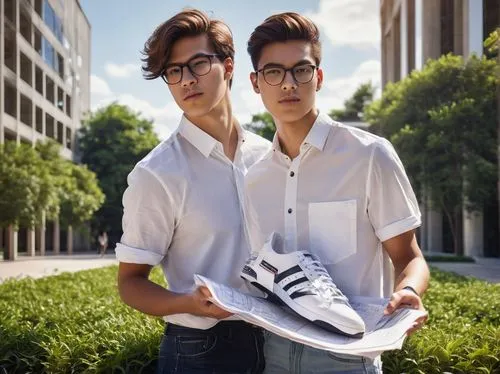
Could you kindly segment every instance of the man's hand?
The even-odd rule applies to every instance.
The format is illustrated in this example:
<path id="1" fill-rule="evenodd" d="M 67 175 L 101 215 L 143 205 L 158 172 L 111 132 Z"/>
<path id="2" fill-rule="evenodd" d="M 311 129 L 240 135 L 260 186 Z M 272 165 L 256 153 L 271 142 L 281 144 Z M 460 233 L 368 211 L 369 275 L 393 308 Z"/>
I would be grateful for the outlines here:
<path id="1" fill-rule="evenodd" d="M 233 314 L 222 309 L 216 305 L 209 301 L 211 294 L 208 288 L 204 286 L 199 286 L 194 292 L 189 295 L 192 302 L 193 310 L 192 314 L 199 316 L 208 317 L 219 319 L 223 319 L 228 317 Z"/>
<path id="2" fill-rule="evenodd" d="M 384 311 L 384 314 L 391 314 L 396 310 L 404 307 L 408 308 L 417 309 L 426 312 L 426 315 L 421 317 L 417 319 L 412 327 L 407 331 L 407 335 L 409 335 L 420 329 L 428 318 L 428 315 L 423 305 L 421 298 L 417 295 L 409 290 L 403 289 L 392 294 L 389 302 Z"/>

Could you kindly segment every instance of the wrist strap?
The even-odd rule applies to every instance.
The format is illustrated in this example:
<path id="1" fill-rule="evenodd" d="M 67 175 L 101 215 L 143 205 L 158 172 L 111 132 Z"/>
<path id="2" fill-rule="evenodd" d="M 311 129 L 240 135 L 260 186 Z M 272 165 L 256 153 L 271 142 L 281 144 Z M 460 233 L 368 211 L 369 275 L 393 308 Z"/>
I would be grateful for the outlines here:
<path id="1" fill-rule="evenodd" d="M 401 289 L 412 291 L 410 292 L 412 292 L 418 296 L 420 297 L 420 296 L 416 290 L 411 286 L 406 286 Z"/>

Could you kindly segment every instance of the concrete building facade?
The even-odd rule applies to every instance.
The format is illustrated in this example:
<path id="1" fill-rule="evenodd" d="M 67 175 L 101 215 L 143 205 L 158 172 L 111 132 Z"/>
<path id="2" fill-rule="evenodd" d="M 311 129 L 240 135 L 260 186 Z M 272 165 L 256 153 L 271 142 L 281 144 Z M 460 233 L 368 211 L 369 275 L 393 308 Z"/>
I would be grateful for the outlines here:
<path id="1" fill-rule="evenodd" d="M 395 82 L 405 77 L 414 69 L 420 69 L 428 59 L 436 59 L 445 54 L 452 53 L 466 57 L 473 53 L 479 56 L 483 55 L 483 40 L 500 25 L 500 0 L 380 0 L 382 83 L 383 87 L 389 82 Z M 442 252 L 446 250 L 443 245 L 443 216 L 441 212 L 428 209 L 429 204 L 423 201 L 421 207 L 423 218 L 423 225 L 419 233 L 419 242 L 425 251 Z M 485 256 L 483 212 L 470 213 L 463 210 L 463 247 L 465 255 L 476 256 Z"/>
<path id="2" fill-rule="evenodd" d="M 83 117 L 90 109 L 90 34 L 91 28 L 78 0 L 0 0 L 0 143 L 11 141 L 33 145 L 39 140 L 52 139 L 60 143 L 62 156 L 71 160 L 75 160 L 75 135 L 82 122 Z M 21 229 L 17 232 L 11 228 L 0 234 L 0 245 L 11 248 L 9 256 L 15 258 L 17 249 L 34 255 L 36 251 L 44 254 L 46 249 L 58 253 L 61 249 L 71 251 L 74 243 L 80 243 L 70 228 L 60 228 L 57 222 L 48 222 L 42 227 L 32 230 Z"/>

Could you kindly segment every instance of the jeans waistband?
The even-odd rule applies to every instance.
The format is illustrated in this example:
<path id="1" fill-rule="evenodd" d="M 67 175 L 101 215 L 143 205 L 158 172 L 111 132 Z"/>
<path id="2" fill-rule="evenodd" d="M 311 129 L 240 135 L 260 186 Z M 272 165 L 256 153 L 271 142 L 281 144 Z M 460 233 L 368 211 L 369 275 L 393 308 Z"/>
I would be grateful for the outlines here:
<path id="1" fill-rule="evenodd" d="M 212 327 L 208 329 L 200 329 L 183 326 L 170 323 L 166 323 L 165 329 L 165 333 L 175 334 L 178 333 L 191 333 L 195 334 L 212 333 L 221 333 L 229 331 L 255 331 L 262 330 L 261 328 L 252 324 L 242 321 L 221 321 Z"/>

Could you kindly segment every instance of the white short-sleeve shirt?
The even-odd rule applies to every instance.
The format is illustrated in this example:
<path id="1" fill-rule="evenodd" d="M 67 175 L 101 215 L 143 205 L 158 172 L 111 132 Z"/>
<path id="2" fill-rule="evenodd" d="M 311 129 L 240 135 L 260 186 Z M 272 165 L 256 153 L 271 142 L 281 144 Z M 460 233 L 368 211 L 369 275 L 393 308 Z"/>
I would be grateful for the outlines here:
<path id="1" fill-rule="evenodd" d="M 163 269 L 169 289 L 175 292 L 189 292 L 195 289 L 193 275 L 197 273 L 232 287 L 239 288 L 243 285 L 239 273 L 250 253 L 243 217 L 243 180 L 248 168 L 270 150 L 271 142 L 238 127 L 238 144 L 234 160 L 230 161 L 224 154 L 222 144 L 183 117 L 177 131 L 161 143 L 136 165 L 128 177 L 128 186 L 123 197 L 123 235 L 116 248 L 116 257 L 121 262 L 160 265 Z M 167 321 L 184 326 L 205 329 L 215 325 L 218 320 L 185 314 L 177 314 L 163 317 Z"/>
<path id="2" fill-rule="evenodd" d="M 402 164 L 393 147 L 388 141 L 371 133 L 335 122 L 328 116 L 320 114 L 301 146 L 299 155 L 292 160 L 282 153 L 276 135 L 273 144 L 273 149 L 249 170 L 245 178 L 246 205 L 248 224 L 253 250 L 257 252 L 273 230 L 279 233 L 284 237 L 284 251 L 289 252 L 304 249 L 317 254 L 337 285 L 345 294 L 381 297 L 388 297 L 393 291 L 393 266 L 381 243 L 386 240 L 417 227 L 421 224 L 420 213 L 416 198 Z"/>

